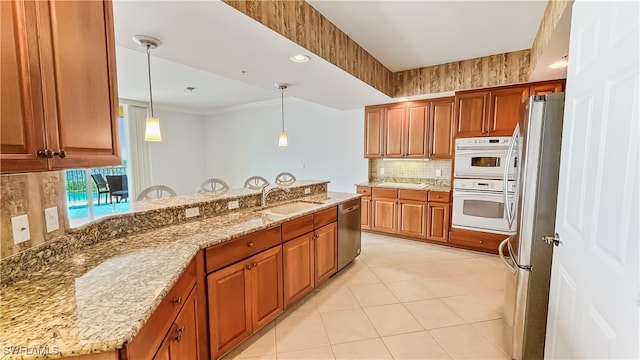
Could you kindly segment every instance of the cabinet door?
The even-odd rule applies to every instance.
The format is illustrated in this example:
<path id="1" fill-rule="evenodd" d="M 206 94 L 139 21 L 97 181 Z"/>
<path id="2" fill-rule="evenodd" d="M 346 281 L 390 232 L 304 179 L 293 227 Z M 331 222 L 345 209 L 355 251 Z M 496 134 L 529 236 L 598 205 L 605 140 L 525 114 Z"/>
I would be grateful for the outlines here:
<path id="1" fill-rule="evenodd" d="M 397 220 L 397 200 L 394 199 L 372 198 L 372 229 L 378 231 L 397 234 L 396 218 Z"/>
<path id="2" fill-rule="evenodd" d="M 398 233 L 401 235 L 426 239 L 426 214 L 427 206 L 425 202 L 414 201 L 410 200 L 401 200 L 398 201 L 399 211 L 398 224 Z"/>
<path id="3" fill-rule="evenodd" d="M 384 132 L 384 136 L 385 140 L 384 145 L 384 157 L 403 157 L 405 153 L 404 124 L 405 110 L 404 104 L 393 107 L 387 107 L 385 111 Z"/>
<path id="4" fill-rule="evenodd" d="M 208 300 L 210 335 L 210 343 L 212 358 L 216 358 L 221 354 L 229 350 L 252 333 L 251 310 L 251 300 L 248 296 L 251 286 L 249 277 L 251 272 L 244 267 L 249 265 L 244 262 L 240 262 L 207 275 L 208 291 Z"/>
<path id="5" fill-rule="evenodd" d="M 171 351 L 170 346 L 174 336 L 173 332 L 170 332 L 164 339 L 158 351 L 153 358 L 153 360 L 171 360 Z"/>
<path id="6" fill-rule="evenodd" d="M 43 157 L 38 157 L 37 152 L 46 148 L 45 140 L 44 121 L 39 54 L 37 44 L 38 31 L 36 26 L 35 3 L 31 1 L 0 1 L 0 42 L 2 49 L 0 53 L 0 76 L 2 99 L 0 103 L 0 159 L 2 163 L 2 173 L 37 171 L 47 170 L 47 160 Z"/>
<path id="7" fill-rule="evenodd" d="M 277 246 L 254 256 L 249 259 L 250 265 L 250 279 L 251 313 L 253 328 L 254 331 L 271 321 L 283 311 L 283 284 L 282 261 L 282 246 Z"/>
<path id="8" fill-rule="evenodd" d="M 318 286 L 332 275 L 337 272 L 337 223 L 334 222 L 315 230 L 314 242 L 315 252 L 315 285 Z"/>
<path id="9" fill-rule="evenodd" d="M 283 276 L 284 298 L 284 309 L 288 308 L 290 304 L 292 304 L 300 299 L 313 290 L 314 286 L 314 262 L 313 233 L 311 232 L 285 243 L 282 245 L 283 253 Z"/>
<path id="10" fill-rule="evenodd" d="M 427 212 L 427 239 L 435 241 L 447 242 L 448 240 L 450 208 L 448 203 L 443 203 L 429 202 Z"/>
<path id="11" fill-rule="evenodd" d="M 198 325 L 197 320 L 197 286 L 191 293 L 185 302 L 182 308 L 177 316 L 172 329 L 168 335 L 171 339 L 170 346 L 170 351 L 171 359 L 199 359 Z"/>
<path id="12" fill-rule="evenodd" d="M 428 102 L 415 102 L 407 105 L 406 111 L 405 140 L 405 157 L 418 158 L 427 158 L 429 105 Z"/>
<path id="13" fill-rule="evenodd" d="M 438 159 L 451 159 L 453 150 L 452 147 L 453 143 L 452 139 L 453 135 L 452 133 L 454 109 L 454 98 L 447 98 L 445 99 L 433 100 L 430 105 L 429 146 L 429 158 Z"/>
<path id="14" fill-rule="evenodd" d="M 520 116 L 522 106 L 527 100 L 529 96 L 529 89 L 526 85 L 525 87 L 517 87 L 494 90 L 491 91 L 491 108 L 489 120 L 489 136 L 510 136 L 513 132 Z"/>
<path id="15" fill-rule="evenodd" d="M 554 82 L 549 82 L 533 85 L 529 89 L 530 96 L 535 95 L 545 95 L 551 93 L 562 92 L 564 85 L 564 81 L 558 81 Z"/>
<path id="16" fill-rule="evenodd" d="M 116 77 L 115 44 L 111 1 L 37 1 L 38 21 L 40 27 L 40 46 L 42 62 L 42 74 L 45 94 L 55 94 L 55 96 L 45 96 L 46 119 L 48 132 L 47 145 L 53 150 L 63 149 L 66 153 L 66 158 L 54 157 L 49 160 L 50 169 L 89 167 L 121 164 L 118 129 L 119 118 Z"/>
<path id="17" fill-rule="evenodd" d="M 361 196 L 361 229 L 365 229 L 368 230 L 372 227 L 370 226 L 371 212 L 371 197 L 367 196 L 363 196 L 362 198 Z"/>
<path id="18" fill-rule="evenodd" d="M 455 96 L 455 129 L 456 137 L 466 137 L 483 136 L 488 132 L 487 123 L 489 104 L 489 91 L 475 91 L 473 92 L 464 92 Z"/>
<path id="19" fill-rule="evenodd" d="M 364 123 L 365 132 L 364 136 L 365 140 L 365 146 L 364 157 L 371 158 L 382 157 L 383 153 L 383 142 L 384 138 L 383 134 L 384 122 L 384 107 L 381 106 L 365 107 L 365 125 Z"/>

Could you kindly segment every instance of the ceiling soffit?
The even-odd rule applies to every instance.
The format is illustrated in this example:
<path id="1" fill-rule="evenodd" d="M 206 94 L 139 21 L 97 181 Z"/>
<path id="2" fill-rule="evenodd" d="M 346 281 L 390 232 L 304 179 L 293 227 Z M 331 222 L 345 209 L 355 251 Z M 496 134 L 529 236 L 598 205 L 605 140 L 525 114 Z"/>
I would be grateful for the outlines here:
<path id="1" fill-rule="evenodd" d="M 310 5 L 303 0 L 285 1 L 263 1 L 223 0 L 223 2 L 326 60 L 341 69 L 391 97 L 409 96 L 440 92 L 519 83 L 528 81 L 530 65 L 530 50 L 523 50 L 414 69 L 393 73 Z"/>

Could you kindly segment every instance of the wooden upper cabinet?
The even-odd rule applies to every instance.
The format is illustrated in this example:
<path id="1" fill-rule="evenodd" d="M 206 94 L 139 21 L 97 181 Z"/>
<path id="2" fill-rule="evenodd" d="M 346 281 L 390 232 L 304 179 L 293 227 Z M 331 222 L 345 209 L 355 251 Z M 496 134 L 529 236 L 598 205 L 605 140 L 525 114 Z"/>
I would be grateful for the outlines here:
<path id="1" fill-rule="evenodd" d="M 2 110 L 2 173 L 113 165 L 121 164 L 118 129 L 118 100 L 116 78 L 115 47 L 111 1 L 18 1 L 2 3 L 2 89 L 3 93 Z M 51 150 L 53 157 L 44 160 L 38 159 L 38 150 Z M 10 93 L 10 101 L 6 101 L 5 95 Z M 4 52 L 5 47 L 16 50 Z M 5 134 L 5 129 L 12 129 Z"/>
<path id="2" fill-rule="evenodd" d="M 428 154 L 429 158 L 438 159 L 448 159 L 452 157 L 453 147 L 452 136 L 454 117 L 454 98 L 452 97 L 434 100 L 430 103 L 429 116 L 429 134 L 431 135 L 429 141 L 429 150 Z"/>
<path id="3" fill-rule="evenodd" d="M 522 106 L 529 97 L 529 86 L 523 86 L 521 87 L 511 87 L 500 89 L 492 90 L 490 95 L 491 101 L 490 117 L 488 123 L 488 131 L 487 135 L 492 136 L 511 136 L 519 119 Z"/>
<path id="4" fill-rule="evenodd" d="M 455 95 L 455 131 L 456 137 L 466 137 L 483 136 L 488 132 L 487 127 L 487 119 L 489 115 L 489 91 L 472 91 L 468 92 L 462 92 Z"/>
<path id="5" fill-rule="evenodd" d="M 404 140 L 405 132 L 404 128 L 405 116 L 405 111 L 404 104 L 393 107 L 387 107 L 385 111 L 384 122 L 384 157 L 403 157 L 405 152 L 405 138 Z"/>
<path id="6" fill-rule="evenodd" d="M 40 65 L 37 32 L 36 7 L 34 2 L 0 1 L 0 38 L 2 49 L 0 53 L 0 75 L 2 99 L 0 106 L 0 156 L 1 164 L 0 168 L 3 173 L 13 172 L 40 171 L 47 169 L 47 159 L 37 156 L 38 149 L 45 149 L 44 109 L 42 102 L 42 95 Z"/>
<path id="7" fill-rule="evenodd" d="M 565 80 L 556 80 L 558 81 L 553 81 L 541 83 L 536 84 L 531 86 L 529 91 L 531 96 L 536 95 L 545 95 L 551 93 L 555 93 L 564 91 Z"/>
<path id="8" fill-rule="evenodd" d="M 404 126 L 405 132 L 404 138 L 405 142 L 404 157 L 417 158 L 424 158 L 428 156 L 427 150 L 428 140 L 428 133 L 429 129 L 428 125 L 429 113 L 429 102 L 413 102 L 407 104 L 406 111 L 406 125 Z"/>
<path id="9" fill-rule="evenodd" d="M 383 157 L 384 123 L 384 116 L 385 110 L 384 106 L 365 107 L 365 122 L 364 126 L 365 132 L 364 136 L 365 142 L 364 157 L 369 158 Z"/>

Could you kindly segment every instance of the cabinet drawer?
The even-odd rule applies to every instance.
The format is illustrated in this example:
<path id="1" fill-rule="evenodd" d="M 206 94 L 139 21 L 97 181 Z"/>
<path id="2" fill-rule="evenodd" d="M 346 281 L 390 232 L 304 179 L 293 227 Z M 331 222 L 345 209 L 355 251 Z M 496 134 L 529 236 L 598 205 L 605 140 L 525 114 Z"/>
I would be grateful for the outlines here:
<path id="1" fill-rule="evenodd" d="M 337 207 L 331 207 L 331 208 L 319 211 L 313 214 L 314 218 L 313 219 L 313 225 L 316 229 L 332 222 L 337 221 Z"/>
<path id="2" fill-rule="evenodd" d="M 408 200 L 421 201 L 426 202 L 427 200 L 427 193 L 429 192 L 422 190 L 414 190 L 400 189 L 399 192 L 399 196 L 398 194 L 399 199 Z"/>
<path id="3" fill-rule="evenodd" d="M 188 266 L 176 283 L 162 300 L 147 322 L 136 336 L 132 342 L 126 346 L 127 359 L 133 360 L 142 359 L 148 359 L 152 358 L 170 327 L 195 285 L 198 271 L 195 258 Z M 202 256 L 201 252 L 196 256 Z"/>
<path id="4" fill-rule="evenodd" d="M 282 242 L 288 241 L 309 232 L 313 231 L 314 217 L 313 213 L 299 218 L 292 220 L 286 222 L 282 224 Z"/>
<path id="5" fill-rule="evenodd" d="M 497 254 L 499 244 L 509 235 L 504 235 L 480 232 L 460 229 L 451 229 L 449 236 L 449 242 L 453 244 L 460 245 L 466 247 Z"/>
<path id="6" fill-rule="evenodd" d="M 380 188 L 373 188 L 372 191 L 372 197 L 375 198 L 397 199 L 398 194 L 398 190 L 396 189 Z"/>
<path id="7" fill-rule="evenodd" d="M 275 227 L 246 235 L 238 238 L 218 245 L 215 245 L 206 249 L 206 269 L 208 273 L 216 270 L 276 245 L 281 243 L 281 227 Z"/>
<path id="8" fill-rule="evenodd" d="M 372 188 L 368 186 L 357 186 L 356 188 L 356 192 L 359 194 L 370 195 L 372 191 Z"/>
<path id="9" fill-rule="evenodd" d="M 449 203 L 450 201 L 450 192 L 429 191 L 428 200 L 428 201 Z"/>

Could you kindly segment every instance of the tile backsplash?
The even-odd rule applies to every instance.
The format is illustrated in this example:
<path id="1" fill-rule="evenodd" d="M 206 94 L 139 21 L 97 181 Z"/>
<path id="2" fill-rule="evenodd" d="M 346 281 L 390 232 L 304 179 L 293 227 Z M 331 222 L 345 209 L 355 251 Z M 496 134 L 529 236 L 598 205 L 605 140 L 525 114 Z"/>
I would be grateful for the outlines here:
<path id="1" fill-rule="evenodd" d="M 448 180 L 451 178 L 452 164 L 451 160 L 443 159 L 426 160 L 384 159 L 369 159 L 369 180 L 384 178 L 426 179 L 439 179 Z M 437 170 L 441 170 L 441 176 L 436 176 Z"/>
<path id="2" fill-rule="evenodd" d="M 51 171 L 47 172 L 0 176 L 0 260 L 37 245 L 63 236 L 66 232 L 67 227 L 65 190 L 64 185 L 64 176 L 62 171 Z M 16 244 L 14 242 L 12 227 L 12 217 L 25 214 L 28 216 L 30 235 L 30 240 Z M 59 229 L 47 233 L 45 219 L 45 208 L 57 207 Z"/>

